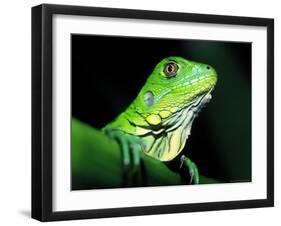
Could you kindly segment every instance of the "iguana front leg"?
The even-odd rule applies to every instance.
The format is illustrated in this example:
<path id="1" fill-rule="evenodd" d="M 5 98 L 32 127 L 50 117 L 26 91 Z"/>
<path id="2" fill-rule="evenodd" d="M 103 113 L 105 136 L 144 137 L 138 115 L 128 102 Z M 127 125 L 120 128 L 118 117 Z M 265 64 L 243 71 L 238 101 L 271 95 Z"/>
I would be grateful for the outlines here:
<path id="1" fill-rule="evenodd" d="M 195 163 L 190 160 L 189 158 L 184 155 L 182 155 L 180 159 L 181 163 L 180 162 L 180 167 L 181 169 L 184 165 L 188 170 L 190 178 L 189 184 L 199 184 L 199 172 L 197 167 Z"/>
<path id="2" fill-rule="evenodd" d="M 104 132 L 110 137 L 114 139 L 119 143 L 122 154 L 122 165 L 124 180 L 124 184 L 129 184 L 132 179 L 133 176 L 139 171 L 140 165 L 141 155 L 141 151 L 144 150 L 144 145 L 143 141 L 139 137 L 125 133 L 119 130 L 105 129 L 104 128 Z"/>

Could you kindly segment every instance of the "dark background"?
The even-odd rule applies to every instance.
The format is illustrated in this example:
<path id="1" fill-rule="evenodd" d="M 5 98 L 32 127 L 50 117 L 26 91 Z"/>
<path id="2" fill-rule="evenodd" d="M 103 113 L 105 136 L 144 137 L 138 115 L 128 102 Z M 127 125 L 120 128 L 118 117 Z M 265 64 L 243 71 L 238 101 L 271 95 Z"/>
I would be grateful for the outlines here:
<path id="1" fill-rule="evenodd" d="M 134 99 L 157 63 L 165 57 L 176 55 L 187 59 L 212 65 L 218 72 L 218 82 L 213 93 L 213 99 L 202 111 L 194 122 L 190 136 L 184 150 L 191 159 L 197 164 L 200 174 L 227 182 L 251 181 L 251 43 L 242 43 L 194 40 L 159 39 L 123 37 L 84 35 L 72 34 L 72 116 L 87 123 L 96 128 L 101 128 L 111 121 L 124 110 Z"/>

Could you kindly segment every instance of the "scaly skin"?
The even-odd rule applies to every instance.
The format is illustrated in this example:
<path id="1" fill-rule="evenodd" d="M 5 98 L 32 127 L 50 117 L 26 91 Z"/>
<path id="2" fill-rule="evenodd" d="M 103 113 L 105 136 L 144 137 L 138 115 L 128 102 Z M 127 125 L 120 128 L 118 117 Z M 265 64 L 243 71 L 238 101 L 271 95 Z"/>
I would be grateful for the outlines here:
<path id="1" fill-rule="evenodd" d="M 130 164 L 134 165 L 133 172 L 139 166 L 140 160 L 140 150 L 145 154 L 164 162 L 172 161 L 179 155 L 184 147 L 190 132 L 193 121 L 201 109 L 211 98 L 211 93 L 217 81 L 217 75 L 215 69 L 208 65 L 187 60 L 180 57 L 168 57 L 158 63 L 135 99 L 124 112 L 119 115 L 115 120 L 104 127 L 103 131 L 120 143 L 123 154 L 123 163 L 126 171 Z M 196 166 L 187 156 L 181 155 L 181 163 L 188 168 L 190 176 L 190 183 L 199 183 L 199 174 Z"/>

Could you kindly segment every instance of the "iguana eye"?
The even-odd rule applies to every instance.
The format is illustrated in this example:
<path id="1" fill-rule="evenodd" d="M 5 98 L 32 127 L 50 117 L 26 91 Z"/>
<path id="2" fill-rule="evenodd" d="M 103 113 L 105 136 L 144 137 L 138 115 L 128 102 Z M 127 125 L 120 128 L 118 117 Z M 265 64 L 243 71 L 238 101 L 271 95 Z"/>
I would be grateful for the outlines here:
<path id="1" fill-rule="evenodd" d="M 176 76 L 178 69 L 178 65 L 174 62 L 170 62 L 166 64 L 164 70 L 164 72 L 167 78 L 171 78 Z"/>

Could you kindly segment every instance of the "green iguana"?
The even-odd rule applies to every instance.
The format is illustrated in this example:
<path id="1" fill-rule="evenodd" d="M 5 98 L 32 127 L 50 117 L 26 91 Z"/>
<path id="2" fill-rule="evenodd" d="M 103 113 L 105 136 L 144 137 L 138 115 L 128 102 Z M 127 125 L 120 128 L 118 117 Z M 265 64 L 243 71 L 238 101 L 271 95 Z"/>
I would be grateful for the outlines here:
<path id="1" fill-rule="evenodd" d="M 181 154 L 191 130 L 192 124 L 195 118 L 204 105 L 210 101 L 211 97 L 211 93 L 217 81 L 217 74 L 214 68 L 208 65 L 187 60 L 183 58 L 173 56 L 164 59 L 158 63 L 135 99 L 128 108 L 113 121 L 102 129 L 105 133 L 119 142 L 123 153 L 123 163 L 124 167 L 128 167 L 132 164 L 135 168 L 139 166 L 140 162 L 140 151 L 147 155 L 164 162 L 171 161 Z M 190 183 L 199 184 L 199 174 L 196 166 L 186 155 L 180 156 L 181 166 L 184 164 L 189 169 L 190 179 Z"/>

